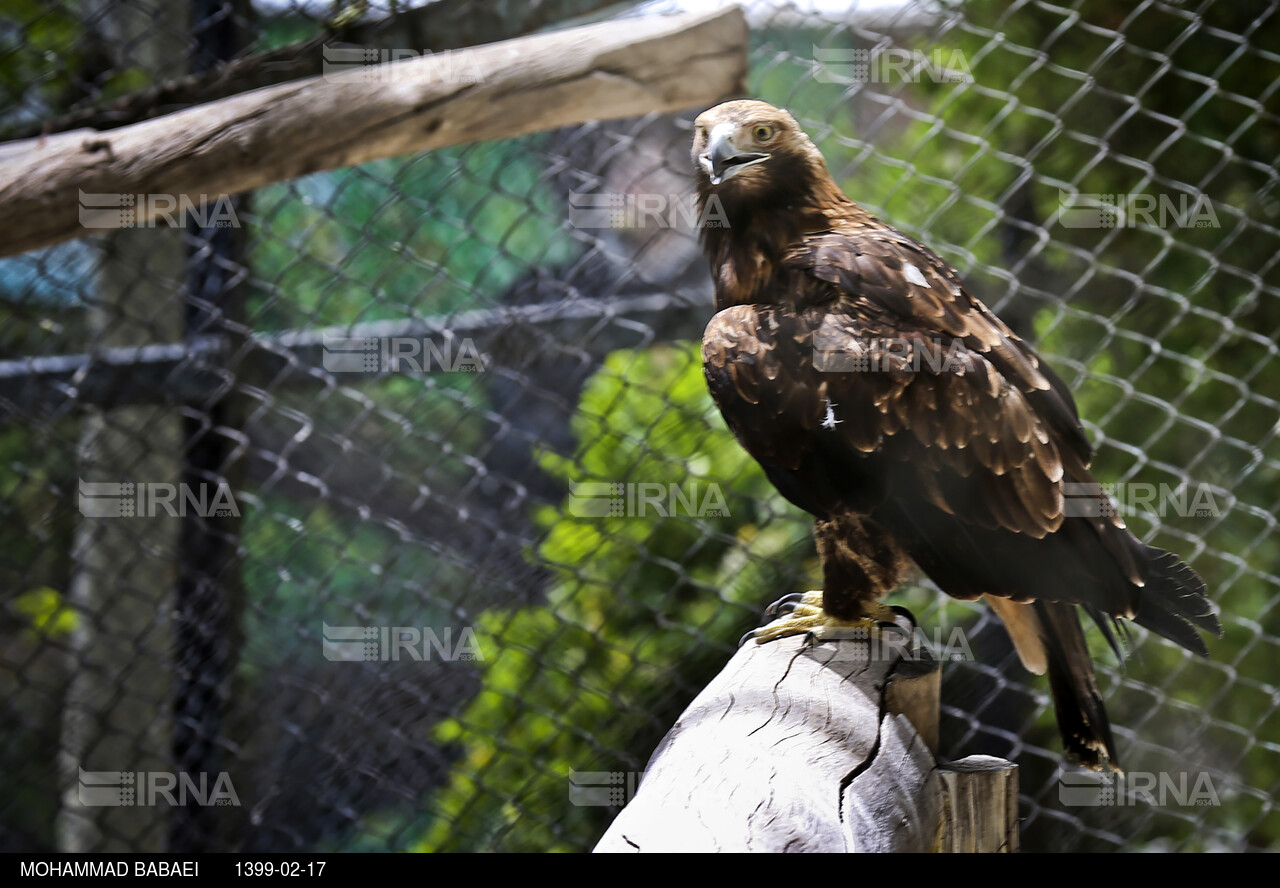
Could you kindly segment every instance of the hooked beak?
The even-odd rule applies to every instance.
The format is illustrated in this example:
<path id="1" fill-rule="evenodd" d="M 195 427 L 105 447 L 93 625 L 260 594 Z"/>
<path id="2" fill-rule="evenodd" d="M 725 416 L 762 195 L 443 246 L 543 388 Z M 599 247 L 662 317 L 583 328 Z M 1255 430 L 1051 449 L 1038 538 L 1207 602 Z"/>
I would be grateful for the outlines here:
<path id="1" fill-rule="evenodd" d="M 734 143 L 732 133 L 712 131 L 706 151 L 699 155 L 699 162 L 708 175 L 712 185 L 718 185 L 750 166 L 763 162 L 771 156 L 765 153 L 740 152 Z"/>

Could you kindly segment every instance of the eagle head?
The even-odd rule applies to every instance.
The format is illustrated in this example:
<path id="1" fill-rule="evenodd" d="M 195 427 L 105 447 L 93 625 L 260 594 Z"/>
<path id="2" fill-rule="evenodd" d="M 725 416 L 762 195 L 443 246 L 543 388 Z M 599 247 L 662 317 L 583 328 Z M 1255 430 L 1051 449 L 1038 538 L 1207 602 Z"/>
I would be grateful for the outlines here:
<path id="1" fill-rule="evenodd" d="M 866 214 L 844 194 L 832 178 L 821 154 L 790 113 L 759 100 L 737 100 L 715 106 L 696 117 L 692 153 L 701 231 L 699 235 L 715 276 L 717 307 L 771 301 L 779 292 L 768 287 L 786 252 L 807 235 L 831 230 L 839 220 Z"/>
<path id="2" fill-rule="evenodd" d="M 790 237 L 783 231 L 826 229 L 829 213 L 844 214 L 852 204 L 831 177 L 821 153 L 789 112 L 757 100 L 738 100 L 718 105 L 700 114 L 695 121 L 692 155 L 700 213 L 712 205 L 723 213 L 723 224 L 715 228 L 703 226 L 702 237 L 710 255 L 716 255 L 728 229 L 743 228 L 757 230 L 761 224 L 777 231 L 780 246 Z"/>
<path id="3" fill-rule="evenodd" d="M 825 176 L 826 168 L 820 153 L 790 113 L 764 102 L 752 100 L 739 100 L 721 104 L 702 113 L 695 121 L 692 157 L 700 191 L 743 195 L 754 194 L 759 196 L 784 182 L 795 182 L 819 168 Z"/>

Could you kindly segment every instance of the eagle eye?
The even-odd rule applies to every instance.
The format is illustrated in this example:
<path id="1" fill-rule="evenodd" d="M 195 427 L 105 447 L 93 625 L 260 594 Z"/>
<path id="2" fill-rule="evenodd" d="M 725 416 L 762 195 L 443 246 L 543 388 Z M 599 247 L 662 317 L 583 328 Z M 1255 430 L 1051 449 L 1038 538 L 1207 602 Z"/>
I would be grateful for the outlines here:
<path id="1" fill-rule="evenodd" d="M 753 127 L 753 135 L 756 141 L 762 143 L 768 142 L 773 137 L 774 131 L 774 127 L 767 125 L 761 124 Z"/>

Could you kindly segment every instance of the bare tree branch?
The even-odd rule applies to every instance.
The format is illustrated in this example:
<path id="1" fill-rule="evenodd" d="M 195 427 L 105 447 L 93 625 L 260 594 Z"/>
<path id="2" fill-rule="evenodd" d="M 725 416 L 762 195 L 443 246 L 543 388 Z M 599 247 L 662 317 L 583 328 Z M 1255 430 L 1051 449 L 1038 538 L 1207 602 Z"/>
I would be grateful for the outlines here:
<path id="1" fill-rule="evenodd" d="M 454 144 L 505 138 L 597 119 L 612 119 L 704 106 L 741 91 L 746 69 L 747 27 L 740 9 L 731 8 L 713 13 L 647 17 L 605 23 L 410 60 L 344 75 L 354 81 L 366 76 L 377 82 L 338 82 L 333 75 L 266 88 L 105 133 L 70 133 L 0 147 L 0 256 L 22 253 L 90 233 L 82 220 L 82 194 L 182 196 L 193 202 L 249 190 L 311 173 Z M 159 214 L 149 200 L 135 205 L 131 225 L 147 225 Z"/>

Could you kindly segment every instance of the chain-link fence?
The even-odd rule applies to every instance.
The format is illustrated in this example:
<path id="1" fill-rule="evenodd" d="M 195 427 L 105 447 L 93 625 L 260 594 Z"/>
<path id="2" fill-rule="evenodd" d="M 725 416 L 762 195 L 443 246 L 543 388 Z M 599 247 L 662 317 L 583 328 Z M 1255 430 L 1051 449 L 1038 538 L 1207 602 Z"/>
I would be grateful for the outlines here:
<path id="1" fill-rule="evenodd" d="M 711 313 L 710 282 L 690 211 L 692 109 L 401 156 L 183 205 L 173 195 L 81 195 L 82 238 L 0 261 L 0 523 L 1 847 L 7 850 L 589 850 L 628 795 L 656 743 L 774 597 L 818 584 L 809 520 L 781 499 L 730 435 L 706 394 L 696 343 Z M 934 248 L 1067 379 L 1098 452 L 1093 464 L 1135 533 L 1186 558 L 1206 579 L 1226 630 L 1205 661 L 1140 631 L 1125 665 L 1097 646 L 1100 679 L 1128 776 L 1102 789 L 1065 783 L 1047 683 L 1026 674 L 993 616 L 917 582 L 896 597 L 958 658 L 943 673 L 943 755 L 1000 754 L 1021 765 L 1023 847 L 1042 850 L 1275 848 L 1280 830 L 1280 610 L 1278 422 L 1280 7 L 1237 2 L 813 2 L 745 5 L 752 39 L 747 93 L 793 110 L 851 197 Z M 661 15 L 665 8 L 578 3 L 339 4 L 8 0 L 0 5 L 1 130 L 10 141 L 126 125 L 246 89 L 319 73 L 325 47 L 436 52 L 609 17 Z M 175 212 L 146 223 L 138 204 L 173 199 Z"/>

